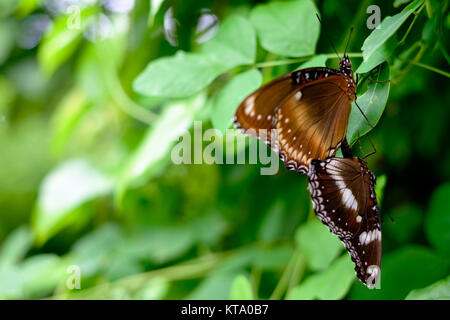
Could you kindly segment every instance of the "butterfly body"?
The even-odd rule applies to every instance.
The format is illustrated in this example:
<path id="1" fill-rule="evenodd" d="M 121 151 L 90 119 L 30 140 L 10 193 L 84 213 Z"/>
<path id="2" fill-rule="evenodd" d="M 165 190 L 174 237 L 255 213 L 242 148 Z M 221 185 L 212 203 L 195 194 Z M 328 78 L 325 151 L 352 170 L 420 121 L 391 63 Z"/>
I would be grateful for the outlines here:
<path id="1" fill-rule="evenodd" d="M 309 184 L 308 188 L 311 194 L 314 210 L 316 214 L 332 233 L 336 234 L 344 244 L 355 264 L 355 270 L 358 278 L 370 288 L 378 281 L 380 274 L 382 247 L 381 242 L 381 228 L 379 211 L 374 186 L 376 181 L 375 177 L 368 167 L 365 161 L 356 157 L 348 157 L 346 158 L 331 158 L 324 160 L 313 160 L 308 175 Z"/>
<path id="2" fill-rule="evenodd" d="M 309 68 L 294 71 L 277 78 L 255 91 L 244 100 L 237 109 L 234 121 L 237 128 L 244 129 L 247 134 L 254 136 L 266 142 L 279 153 L 287 168 L 303 173 L 307 173 L 312 159 L 322 160 L 335 154 L 345 136 L 351 109 L 351 103 L 356 97 L 356 84 L 354 80 L 350 59 L 346 56 L 341 60 L 339 70 L 323 67 Z"/>

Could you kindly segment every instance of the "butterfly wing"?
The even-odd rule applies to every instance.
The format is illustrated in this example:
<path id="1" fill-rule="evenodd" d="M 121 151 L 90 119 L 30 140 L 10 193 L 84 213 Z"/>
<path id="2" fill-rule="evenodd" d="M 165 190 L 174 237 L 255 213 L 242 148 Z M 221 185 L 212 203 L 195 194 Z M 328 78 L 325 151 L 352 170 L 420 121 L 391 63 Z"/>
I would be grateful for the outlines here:
<path id="1" fill-rule="evenodd" d="M 331 158 L 323 161 L 313 160 L 308 174 L 309 184 L 308 188 L 311 194 L 315 213 L 327 227 L 342 240 L 355 265 L 355 270 L 358 278 L 369 287 L 373 287 L 378 280 L 380 275 L 382 245 L 381 240 L 381 227 L 379 219 L 379 211 L 374 189 L 375 178 L 363 160 L 356 158 Z"/>
<path id="2" fill-rule="evenodd" d="M 236 112 L 233 120 L 237 128 L 245 130 L 245 133 L 258 138 L 262 138 L 268 142 L 270 141 L 270 132 L 272 125 L 275 109 L 279 104 L 295 87 L 291 80 L 291 74 L 289 73 L 277 78 L 263 86 L 251 94 L 241 103 Z"/>
<path id="3" fill-rule="evenodd" d="M 241 103 L 236 112 L 233 120 L 237 128 L 245 130 L 246 134 L 261 138 L 266 142 L 270 142 L 270 130 L 274 128 L 274 120 L 275 112 L 280 105 L 286 98 L 291 96 L 293 92 L 297 92 L 304 87 L 329 77 L 334 76 L 340 75 L 340 79 L 346 77 L 337 70 L 324 67 L 317 67 L 299 70 L 286 74 L 277 78 L 266 84 L 251 94 Z"/>
<path id="4" fill-rule="evenodd" d="M 280 152 L 280 156 L 288 168 L 303 173 L 307 172 L 312 159 L 322 160 L 335 154 L 345 136 L 351 109 L 351 94 L 349 96 L 346 78 L 341 75 L 333 75 L 317 81 L 310 82 L 292 91 L 280 104 L 276 111 L 274 125 L 277 130 L 278 145 Z"/>

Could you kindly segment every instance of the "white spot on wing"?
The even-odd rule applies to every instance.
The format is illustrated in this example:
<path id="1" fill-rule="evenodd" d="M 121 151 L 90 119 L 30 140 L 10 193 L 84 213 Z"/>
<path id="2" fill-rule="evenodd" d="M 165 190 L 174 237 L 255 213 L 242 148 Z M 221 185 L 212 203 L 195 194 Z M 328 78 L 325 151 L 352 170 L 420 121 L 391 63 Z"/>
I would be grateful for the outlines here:
<path id="1" fill-rule="evenodd" d="M 340 175 L 330 175 L 330 177 L 334 179 L 336 183 L 338 189 L 340 190 L 342 198 L 342 202 L 344 206 L 355 211 L 359 210 L 358 209 L 358 204 L 356 199 L 351 190 L 347 186 Z"/>
<path id="2" fill-rule="evenodd" d="M 368 232 L 365 231 L 360 234 L 359 239 L 361 245 L 366 245 L 373 241 L 377 240 L 380 241 L 381 239 L 381 234 L 380 230 L 376 229 L 375 229 Z"/>
<path id="3" fill-rule="evenodd" d="M 245 108 L 244 110 L 245 114 L 249 115 L 253 110 L 255 102 L 255 96 L 253 95 L 249 97 L 248 97 L 246 101 Z"/>

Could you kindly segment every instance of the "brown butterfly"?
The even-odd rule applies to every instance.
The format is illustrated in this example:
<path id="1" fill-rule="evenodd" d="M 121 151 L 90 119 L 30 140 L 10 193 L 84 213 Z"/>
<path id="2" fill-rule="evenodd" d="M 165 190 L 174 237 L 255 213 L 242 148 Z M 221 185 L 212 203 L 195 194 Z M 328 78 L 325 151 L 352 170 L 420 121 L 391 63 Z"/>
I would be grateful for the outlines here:
<path id="1" fill-rule="evenodd" d="M 351 109 L 351 102 L 356 99 L 356 83 L 353 76 L 352 65 L 348 56 L 344 55 L 338 70 L 324 67 L 310 68 L 294 71 L 277 78 L 263 86 L 248 96 L 239 106 L 234 117 L 234 122 L 237 128 L 242 129 L 248 134 L 261 139 L 271 145 L 279 154 L 288 169 L 295 170 L 301 173 L 307 173 L 312 159 L 322 160 L 335 154 L 345 136 Z"/>
<path id="2" fill-rule="evenodd" d="M 343 140 L 341 149 L 345 158 L 329 158 L 325 160 L 312 160 L 308 175 L 309 184 L 308 188 L 311 194 L 314 210 L 316 214 L 332 233 L 336 234 L 344 244 L 355 264 L 356 275 L 369 288 L 374 286 L 380 277 L 382 248 L 381 235 L 380 215 L 374 188 L 375 182 L 375 177 L 364 160 L 353 156 L 346 140 Z"/>

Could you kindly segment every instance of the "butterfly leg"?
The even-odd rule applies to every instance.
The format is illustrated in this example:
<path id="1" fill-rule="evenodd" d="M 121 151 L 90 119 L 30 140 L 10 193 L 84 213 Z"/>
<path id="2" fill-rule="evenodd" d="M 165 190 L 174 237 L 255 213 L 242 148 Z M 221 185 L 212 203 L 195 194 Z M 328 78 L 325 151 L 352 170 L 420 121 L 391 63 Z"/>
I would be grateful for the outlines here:
<path id="1" fill-rule="evenodd" d="M 358 142 L 360 150 L 362 155 L 366 154 L 365 153 L 363 149 L 360 137 L 360 133 L 358 130 Z M 363 159 L 365 159 L 364 157 L 363 155 Z"/>
<path id="2" fill-rule="evenodd" d="M 361 113 L 372 129 L 374 128 L 374 126 L 369 120 L 360 107 L 357 103 L 356 98 L 356 94 L 355 96 L 355 104 L 358 108 Z"/>
<path id="3" fill-rule="evenodd" d="M 386 83 L 391 81 L 390 79 L 384 80 L 379 81 L 371 79 L 370 77 L 367 77 L 368 80 L 375 83 Z"/>
<path id="4" fill-rule="evenodd" d="M 392 81 L 390 79 L 384 80 L 378 81 L 380 80 L 375 80 L 370 77 L 370 72 L 369 74 L 367 77 L 368 80 L 375 83 L 384 83 Z M 382 67 L 381 66 L 377 68 L 379 69 L 378 70 Z M 374 68 L 371 72 L 371 73 L 375 70 Z"/>
<path id="5" fill-rule="evenodd" d="M 365 159 L 370 156 L 376 153 L 377 151 L 374 144 L 373 143 L 369 136 L 370 135 L 366 135 L 368 140 L 370 143 L 373 149 L 373 151 L 369 153 L 364 155 L 363 158 L 364 159 Z M 363 153 L 364 154 L 361 143 L 360 142 L 360 147 Z M 360 136 L 359 135 L 359 131 L 358 134 L 358 140 Z"/>

